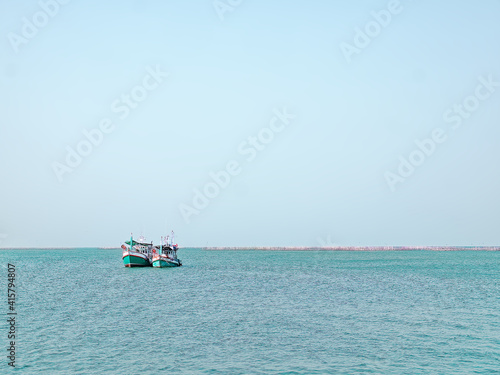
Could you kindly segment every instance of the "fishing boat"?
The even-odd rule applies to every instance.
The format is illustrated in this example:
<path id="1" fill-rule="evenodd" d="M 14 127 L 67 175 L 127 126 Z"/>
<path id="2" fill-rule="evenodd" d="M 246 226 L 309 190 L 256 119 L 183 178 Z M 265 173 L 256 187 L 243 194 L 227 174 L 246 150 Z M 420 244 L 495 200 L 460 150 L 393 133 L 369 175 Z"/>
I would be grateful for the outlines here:
<path id="1" fill-rule="evenodd" d="M 134 240 L 132 234 L 130 240 L 131 241 L 126 241 L 121 247 L 123 251 L 122 253 L 122 257 L 125 267 L 146 267 L 151 266 L 151 261 L 153 245 L 152 242 L 147 244 L 145 238 L 141 236 L 138 241 Z"/>
<path id="2" fill-rule="evenodd" d="M 152 266 L 156 268 L 177 267 L 182 266 L 181 260 L 177 258 L 178 245 L 173 243 L 174 236 L 174 232 L 172 230 L 172 235 L 169 241 L 169 236 L 165 237 L 167 238 L 162 237 L 160 241 L 160 245 L 154 247 L 152 251 Z"/>

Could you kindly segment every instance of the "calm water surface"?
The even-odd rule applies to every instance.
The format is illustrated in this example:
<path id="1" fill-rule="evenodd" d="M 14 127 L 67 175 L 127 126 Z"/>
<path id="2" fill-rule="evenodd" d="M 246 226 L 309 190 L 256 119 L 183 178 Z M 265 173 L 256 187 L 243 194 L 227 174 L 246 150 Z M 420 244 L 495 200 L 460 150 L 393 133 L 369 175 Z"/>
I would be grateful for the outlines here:
<path id="1" fill-rule="evenodd" d="M 0 362 L 0 373 L 39 374 L 276 374 L 356 374 L 499 373 L 500 366 L 500 252 L 442 252 L 420 251 L 398 252 L 328 252 L 204 251 L 197 249 L 181 249 L 178 253 L 185 266 L 171 269 L 136 268 L 130 269 L 123 267 L 120 250 L 76 249 L 72 250 L 0 250 L 1 282 L 4 293 L 0 334 L 3 352 L 7 353 L 7 262 L 14 263 L 17 269 L 17 369 L 8 368 L 6 354 Z"/>

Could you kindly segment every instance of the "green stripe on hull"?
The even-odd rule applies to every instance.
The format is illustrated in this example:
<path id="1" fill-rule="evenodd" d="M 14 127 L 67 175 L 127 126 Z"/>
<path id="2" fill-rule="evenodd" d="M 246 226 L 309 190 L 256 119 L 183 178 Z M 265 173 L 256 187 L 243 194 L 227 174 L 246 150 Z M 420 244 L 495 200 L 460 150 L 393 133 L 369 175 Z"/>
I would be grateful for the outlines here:
<path id="1" fill-rule="evenodd" d="M 128 256 L 123 257 L 123 260 L 125 267 L 147 267 L 151 265 L 149 261 L 140 257 L 127 255 Z"/>
<path id="2" fill-rule="evenodd" d="M 163 260 L 157 260 L 153 261 L 153 267 L 160 268 L 172 267 L 176 267 L 179 265 L 168 262 L 167 262 Z"/>

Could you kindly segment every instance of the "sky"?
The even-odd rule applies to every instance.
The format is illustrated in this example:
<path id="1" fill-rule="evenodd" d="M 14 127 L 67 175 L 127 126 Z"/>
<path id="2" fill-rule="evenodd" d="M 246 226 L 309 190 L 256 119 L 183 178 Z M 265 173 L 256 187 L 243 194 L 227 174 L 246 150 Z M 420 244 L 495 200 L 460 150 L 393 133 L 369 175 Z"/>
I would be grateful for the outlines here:
<path id="1" fill-rule="evenodd" d="M 500 74 L 499 23 L 500 1 L 428 1 L 226 0 L 20 1 L 0 0 L 0 247 L 57 247 L 118 246 L 132 234 L 156 241 L 174 229 L 178 246 L 284 246 L 499 245 L 500 178 L 495 166 L 500 165 Z"/>

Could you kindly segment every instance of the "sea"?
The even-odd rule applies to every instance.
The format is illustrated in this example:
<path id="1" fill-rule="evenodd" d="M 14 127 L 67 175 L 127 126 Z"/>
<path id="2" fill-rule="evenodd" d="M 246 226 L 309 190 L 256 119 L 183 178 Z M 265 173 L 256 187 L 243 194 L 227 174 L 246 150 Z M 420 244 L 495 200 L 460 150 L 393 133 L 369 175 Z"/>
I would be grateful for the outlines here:
<path id="1" fill-rule="evenodd" d="M 59 250 L 0 250 L 1 313 L 0 336 L 1 353 L 0 374 L 355 374 L 485 374 L 500 373 L 500 251 L 280 251 L 180 249 L 178 253 L 184 265 L 177 268 L 124 268 L 120 249 L 83 248 Z M 15 312 L 15 340 L 8 339 L 11 323 L 11 312 Z M 9 304 L 7 295 L 10 282 L 15 295 L 14 302 Z M 14 344 L 15 362 L 7 358 L 12 340 Z M 9 264 L 15 269 L 9 276 Z"/>

